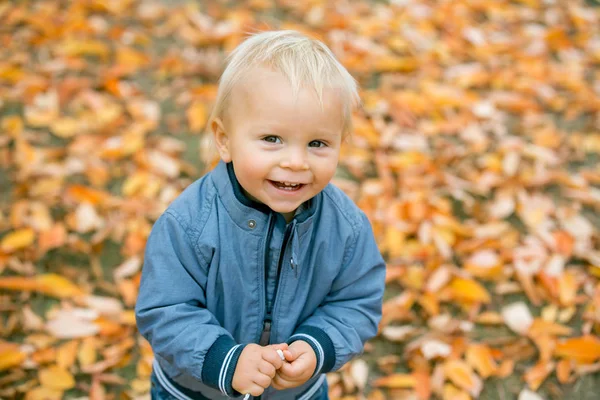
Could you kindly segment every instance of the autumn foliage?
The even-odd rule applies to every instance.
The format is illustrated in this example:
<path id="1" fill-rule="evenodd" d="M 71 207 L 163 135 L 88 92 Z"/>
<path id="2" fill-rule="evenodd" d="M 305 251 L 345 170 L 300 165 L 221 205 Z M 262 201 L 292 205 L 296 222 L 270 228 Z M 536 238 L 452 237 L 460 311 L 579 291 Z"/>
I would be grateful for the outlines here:
<path id="1" fill-rule="evenodd" d="M 0 398 L 56 399 L 86 396 L 93 400 L 147 398 L 153 352 L 135 330 L 134 308 L 146 239 L 156 218 L 183 189 L 200 176 L 212 157 L 204 130 L 226 54 L 250 32 L 267 29 L 297 29 L 324 40 L 359 82 L 363 104 L 353 117 L 354 133 L 343 149 L 336 182 L 368 214 L 388 268 L 384 312 L 378 337 L 367 345 L 363 356 L 328 376 L 331 399 L 570 399 L 584 380 L 599 382 L 600 358 L 600 12 L 597 2 L 577 0 L 335 1 L 250 0 L 245 2 L 199 1 L 76 0 L 0 2 L 0 368 Z"/>

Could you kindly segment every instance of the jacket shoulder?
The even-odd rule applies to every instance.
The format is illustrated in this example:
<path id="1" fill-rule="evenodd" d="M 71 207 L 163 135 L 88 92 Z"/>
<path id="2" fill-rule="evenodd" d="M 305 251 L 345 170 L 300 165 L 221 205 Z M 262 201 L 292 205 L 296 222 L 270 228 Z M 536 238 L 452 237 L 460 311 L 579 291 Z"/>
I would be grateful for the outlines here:
<path id="1" fill-rule="evenodd" d="M 214 197 L 217 192 L 209 172 L 195 181 L 186 188 L 172 202 L 164 212 L 174 216 L 183 226 L 202 226 L 202 222 L 207 218 L 212 206 Z"/>
<path id="2" fill-rule="evenodd" d="M 333 208 L 345 222 L 349 225 L 353 232 L 355 232 L 360 229 L 363 222 L 366 217 L 364 213 L 349 196 L 336 186 L 331 183 L 324 188 L 323 193 L 323 200 L 326 204 L 326 208 Z"/>

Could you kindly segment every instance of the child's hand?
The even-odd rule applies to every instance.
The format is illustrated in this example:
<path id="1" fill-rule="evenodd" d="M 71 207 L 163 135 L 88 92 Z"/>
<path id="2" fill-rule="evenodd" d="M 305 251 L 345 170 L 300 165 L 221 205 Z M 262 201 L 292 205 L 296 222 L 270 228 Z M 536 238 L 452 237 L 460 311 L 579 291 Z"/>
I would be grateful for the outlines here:
<path id="1" fill-rule="evenodd" d="M 275 376 L 272 381 L 272 386 L 278 390 L 291 388 L 299 386 L 304 383 L 312 376 L 315 371 L 317 360 L 316 356 L 311 346 L 302 340 L 299 340 L 292 343 L 289 347 L 289 351 L 283 352 L 288 362 L 284 362 L 282 366 L 277 370 Z"/>
<path id="2" fill-rule="evenodd" d="M 234 389 L 243 394 L 250 394 L 253 396 L 259 396 L 263 393 L 265 389 L 271 385 L 272 379 L 276 374 L 276 372 L 284 363 L 277 352 L 277 348 L 281 350 L 285 353 L 289 353 L 287 343 L 263 347 L 256 344 L 249 344 L 245 346 L 238 360 L 234 373 L 232 384 Z"/>

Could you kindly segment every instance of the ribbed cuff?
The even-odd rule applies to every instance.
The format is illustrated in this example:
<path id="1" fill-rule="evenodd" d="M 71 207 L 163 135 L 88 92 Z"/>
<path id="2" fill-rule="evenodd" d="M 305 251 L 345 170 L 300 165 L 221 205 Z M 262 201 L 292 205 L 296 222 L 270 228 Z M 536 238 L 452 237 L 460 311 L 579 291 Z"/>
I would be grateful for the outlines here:
<path id="1" fill-rule="evenodd" d="M 233 377 L 238 360 L 245 345 L 237 344 L 230 336 L 224 335 L 217 339 L 207 352 L 202 369 L 202 382 L 221 391 L 225 395 L 231 397 L 240 394 L 232 388 L 232 383 Z"/>
<path id="2" fill-rule="evenodd" d="M 335 350 L 332 342 L 328 335 L 321 329 L 311 326 L 301 326 L 296 331 L 287 341 L 288 345 L 298 340 L 302 340 L 308 343 L 312 348 L 316 355 L 317 363 L 313 376 L 322 373 L 326 373 L 332 370 L 335 364 Z"/>

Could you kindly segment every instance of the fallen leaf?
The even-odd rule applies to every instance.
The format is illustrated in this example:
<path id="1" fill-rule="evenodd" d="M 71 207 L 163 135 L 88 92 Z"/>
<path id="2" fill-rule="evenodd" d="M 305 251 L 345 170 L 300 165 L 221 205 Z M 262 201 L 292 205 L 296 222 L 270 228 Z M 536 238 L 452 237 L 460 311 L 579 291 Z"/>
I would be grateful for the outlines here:
<path id="1" fill-rule="evenodd" d="M 39 379 L 42 386 L 52 389 L 59 390 L 65 390 L 73 388 L 75 385 L 75 380 L 72 374 L 66 370 L 56 365 L 46 368 L 39 371 Z"/>
<path id="2" fill-rule="evenodd" d="M 9 290 L 28 291 L 35 291 L 58 298 L 70 298 L 83 295 L 83 291 L 77 286 L 62 276 L 55 274 L 44 274 L 39 276 L 27 278 L 23 277 L 0 277 L 0 288 Z"/>
<path id="3" fill-rule="evenodd" d="M 554 355 L 558 357 L 562 357 L 582 363 L 591 363 L 600 358 L 600 339 L 592 335 L 587 335 L 579 337 L 573 338 L 558 341 L 555 348 Z"/>
<path id="4" fill-rule="evenodd" d="M 521 335 L 525 335 L 533 323 L 533 318 L 526 304 L 522 302 L 516 302 L 518 303 L 513 303 L 502 308 L 502 314 L 504 321 L 509 328 L 515 332 Z"/>
<path id="5" fill-rule="evenodd" d="M 12 232 L 3 237 L 0 243 L 0 250 L 6 253 L 12 253 L 18 250 L 28 247 L 32 245 L 35 239 L 35 233 L 32 229 L 28 228 L 24 228 Z"/>

